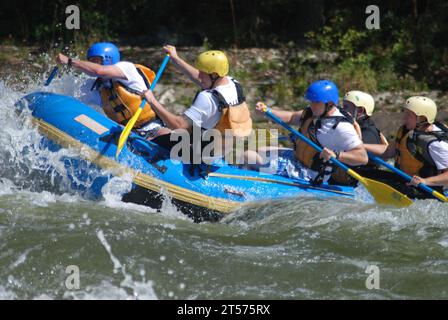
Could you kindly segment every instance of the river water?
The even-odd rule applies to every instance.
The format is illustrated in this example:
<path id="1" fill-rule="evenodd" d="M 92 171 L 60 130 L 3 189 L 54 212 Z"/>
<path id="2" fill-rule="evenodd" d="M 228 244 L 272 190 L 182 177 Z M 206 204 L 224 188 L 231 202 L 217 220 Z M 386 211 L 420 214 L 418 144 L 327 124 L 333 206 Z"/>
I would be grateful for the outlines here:
<path id="1" fill-rule="evenodd" d="M 94 200 L 71 188 L 65 176 L 63 159 L 72 151 L 50 152 L 39 144 L 40 136 L 31 124 L 30 115 L 25 112 L 19 116 L 14 111 L 14 102 L 25 94 L 42 89 L 43 76 L 25 83 L 0 80 L 0 117 L 3 121 L 0 131 L 0 299 L 432 299 L 448 299 L 448 207 L 436 201 L 419 201 L 409 208 L 395 209 L 349 200 L 325 200 L 306 198 L 261 204 L 240 210 L 218 223 L 194 223 L 182 214 L 167 199 L 161 212 L 142 206 L 120 202 L 120 194 L 130 187 L 130 180 L 114 178 L 103 190 L 104 198 Z M 49 90 L 77 97 L 80 79 L 70 74 L 54 81 Z"/>

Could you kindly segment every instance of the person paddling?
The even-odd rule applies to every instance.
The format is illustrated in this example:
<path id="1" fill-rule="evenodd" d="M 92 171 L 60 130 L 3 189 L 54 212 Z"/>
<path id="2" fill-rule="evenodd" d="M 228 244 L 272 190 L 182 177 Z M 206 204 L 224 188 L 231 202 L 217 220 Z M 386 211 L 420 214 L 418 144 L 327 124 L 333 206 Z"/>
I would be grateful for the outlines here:
<path id="1" fill-rule="evenodd" d="M 317 185 L 328 180 L 332 172 L 332 168 L 328 162 L 331 156 L 346 164 L 353 166 L 365 165 L 368 161 L 368 157 L 360 136 L 360 132 L 356 130 L 353 119 L 345 114 L 338 105 L 339 99 L 339 92 L 337 86 L 329 80 L 320 80 L 311 84 L 306 91 L 305 96 L 311 105 L 301 112 L 291 112 L 280 110 L 271 110 L 272 113 L 287 123 L 298 126 L 300 132 L 324 149 L 320 154 L 301 140 L 295 140 L 295 150 L 280 150 L 277 161 L 282 164 L 286 160 L 289 164 L 293 163 L 296 171 L 300 171 L 294 177 L 310 180 Z M 291 171 L 281 166 L 277 169 L 277 174 L 291 176 Z M 260 101 L 256 108 L 262 110 L 266 106 Z"/>
<path id="2" fill-rule="evenodd" d="M 375 102 L 373 97 L 369 94 L 362 91 L 354 90 L 346 93 L 343 99 L 343 110 L 351 116 L 355 122 L 353 123 L 358 129 L 365 148 L 368 152 L 372 148 L 382 148 L 386 150 L 389 144 L 386 138 L 377 127 L 371 117 L 373 114 L 375 107 Z M 357 185 L 358 181 L 352 178 L 339 168 L 335 170 L 329 182 L 330 184 L 349 185 L 353 186 Z M 378 165 L 371 161 L 366 165 L 353 168 L 362 175 L 366 172 L 377 169 Z"/>
<path id="3" fill-rule="evenodd" d="M 174 46 L 168 45 L 164 47 L 166 53 L 170 55 L 174 65 L 194 83 L 200 87 L 200 91 L 196 94 L 190 107 L 181 115 L 174 114 L 158 101 L 151 91 L 145 91 L 142 96 L 152 105 L 153 109 L 162 121 L 172 130 L 181 129 L 189 130 L 190 134 L 195 126 L 201 132 L 212 129 L 217 129 L 223 136 L 228 129 L 232 135 L 240 137 L 248 136 L 252 129 L 252 121 L 249 110 L 245 102 L 245 98 L 241 84 L 236 80 L 228 75 L 229 71 L 229 61 L 224 52 L 215 50 L 203 52 L 197 58 L 195 66 L 191 65 L 179 56 Z M 169 134 L 156 139 L 162 143 L 163 138 L 169 141 Z M 205 145 L 201 143 L 201 151 Z"/>
<path id="4" fill-rule="evenodd" d="M 96 80 L 85 83 L 81 88 L 81 101 L 90 104 L 95 104 L 100 105 L 108 117 L 118 123 L 124 125 L 129 121 L 138 109 L 141 102 L 140 92 L 147 91 L 155 77 L 154 71 L 144 66 L 124 61 L 120 61 L 121 58 L 119 50 L 113 43 L 100 42 L 94 44 L 88 49 L 87 56 L 88 61 L 76 60 L 62 54 L 59 54 L 56 59 L 59 64 L 67 65 L 76 69 L 88 75 L 96 78 Z M 147 139 L 151 139 L 159 135 L 169 132 L 164 126 L 162 121 L 157 118 L 156 114 L 147 103 L 135 126 L 136 132 Z"/>
<path id="5" fill-rule="evenodd" d="M 440 192 L 443 192 L 443 186 L 448 186 L 448 127 L 443 123 L 436 121 L 437 111 L 437 106 L 435 102 L 429 98 L 422 96 L 414 96 L 407 99 L 403 109 L 403 124 L 399 129 L 396 135 L 396 140 L 394 144 L 390 144 L 385 152 L 382 148 L 371 148 L 370 152 L 375 155 L 378 155 L 385 159 L 394 158 L 396 167 L 414 178 L 410 183 L 415 186 L 422 182 Z M 419 198 L 427 198 L 427 193 L 423 193 L 414 187 L 411 191 L 412 197 Z M 397 178 L 394 180 L 403 181 Z"/>

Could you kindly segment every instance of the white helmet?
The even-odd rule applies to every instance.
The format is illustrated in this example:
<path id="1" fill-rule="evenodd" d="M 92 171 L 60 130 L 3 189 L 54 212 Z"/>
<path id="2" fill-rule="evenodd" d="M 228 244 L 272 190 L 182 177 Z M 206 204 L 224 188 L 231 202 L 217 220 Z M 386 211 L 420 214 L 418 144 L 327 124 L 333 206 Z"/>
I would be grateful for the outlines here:
<path id="1" fill-rule="evenodd" d="M 422 116 L 426 117 L 428 123 L 432 124 L 435 120 L 437 113 L 437 107 L 434 101 L 426 97 L 420 96 L 415 96 L 409 98 L 406 102 L 405 108 L 413 112 L 418 116 Z"/>
<path id="2" fill-rule="evenodd" d="M 357 107 L 361 107 L 365 108 L 367 116 L 371 116 L 373 113 L 374 109 L 374 105 L 375 103 L 373 98 L 370 94 L 360 91 L 350 91 L 345 94 L 344 99 L 344 100 L 348 101 L 352 103 Z"/>

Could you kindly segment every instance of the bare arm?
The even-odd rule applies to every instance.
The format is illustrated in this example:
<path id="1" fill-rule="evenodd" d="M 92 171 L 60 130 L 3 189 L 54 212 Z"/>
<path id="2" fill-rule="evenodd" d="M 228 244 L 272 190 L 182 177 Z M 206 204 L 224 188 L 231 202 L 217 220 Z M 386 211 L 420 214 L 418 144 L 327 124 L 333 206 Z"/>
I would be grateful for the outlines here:
<path id="1" fill-rule="evenodd" d="M 364 144 L 364 146 L 368 152 L 374 155 L 381 156 L 386 159 L 386 155 L 388 159 L 389 158 L 393 157 L 395 153 L 395 150 L 389 150 L 387 149 L 392 148 L 388 142 L 385 136 L 381 133 L 380 132 L 380 136 L 383 143 L 381 144 Z"/>
<path id="2" fill-rule="evenodd" d="M 411 184 L 412 184 L 416 186 L 421 183 L 423 183 L 429 186 L 441 186 L 448 187 L 448 169 L 444 169 L 442 173 L 436 176 L 429 177 L 424 179 L 419 177 L 415 176 L 411 182 Z"/>
<path id="3" fill-rule="evenodd" d="M 291 125 L 299 125 L 302 112 L 303 111 L 292 112 L 294 111 L 288 111 L 276 109 L 271 109 L 272 113 L 283 121 Z"/>
<path id="4" fill-rule="evenodd" d="M 76 60 L 72 60 L 72 66 L 77 69 L 91 76 L 96 77 L 114 79 L 120 79 L 127 80 L 126 76 L 123 73 L 118 67 L 114 66 L 105 66 L 91 62 L 87 61 Z M 63 64 L 67 65 L 69 62 L 69 58 L 63 54 L 59 54 L 57 58 L 57 62 Z"/>
<path id="5" fill-rule="evenodd" d="M 368 162 L 368 156 L 366 150 L 362 144 L 357 147 L 345 152 L 340 152 L 338 160 L 346 164 L 351 166 L 355 166 L 366 165 Z M 324 149 L 319 157 L 323 159 L 328 162 L 331 157 L 336 157 L 336 155 L 333 151 L 328 149 L 329 148 L 324 148 Z"/>
<path id="6" fill-rule="evenodd" d="M 72 63 L 73 67 L 83 72 L 92 76 L 99 77 L 105 79 L 105 78 L 112 79 L 120 79 L 127 80 L 126 76 L 123 73 L 118 67 L 114 66 L 104 66 L 100 65 L 87 61 L 74 60 Z"/>
<path id="7" fill-rule="evenodd" d="M 345 152 L 340 152 L 339 159 L 342 162 L 349 165 L 353 166 L 366 165 L 368 162 L 368 156 L 366 151 L 362 144 L 361 145 L 349 151 Z"/>
<path id="8" fill-rule="evenodd" d="M 303 111 L 288 111 L 276 109 L 271 109 L 271 113 L 281 119 L 282 121 L 292 125 L 299 125 L 300 123 L 300 119 Z M 263 102 L 258 102 L 256 105 L 256 111 L 262 114 L 264 113 L 263 111 L 266 106 Z"/>
<path id="9" fill-rule="evenodd" d="M 443 170 L 445 171 L 439 175 L 427 178 L 426 179 L 427 184 L 430 186 L 448 186 L 448 168 L 447 170 Z"/>
<path id="10" fill-rule="evenodd" d="M 298 126 L 300 125 L 300 121 L 302 116 L 303 110 L 299 110 L 301 111 L 297 111 L 293 112 L 293 113 L 289 122 L 289 124 L 293 125 Z"/>
<path id="11" fill-rule="evenodd" d="M 144 95 L 147 101 L 151 104 L 154 111 L 159 117 L 167 126 L 169 128 L 173 130 L 180 129 L 190 130 L 192 123 L 186 117 L 182 116 L 176 115 L 167 110 L 163 105 L 159 103 L 150 90 L 145 91 Z"/>
<path id="12" fill-rule="evenodd" d="M 384 158 L 387 158 L 382 155 L 385 155 L 389 147 L 388 145 L 378 144 L 364 144 L 365 149 L 370 153 L 374 155 L 381 156 Z M 389 156 L 388 158 L 390 158 Z"/>
<path id="13" fill-rule="evenodd" d="M 198 70 L 194 67 L 178 56 L 175 46 L 168 45 L 164 46 L 164 50 L 171 56 L 171 59 L 175 66 L 185 75 L 196 84 L 201 87 L 202 87 L 201 80 L 200 82 L 199 75 L 199 70 Z"/>

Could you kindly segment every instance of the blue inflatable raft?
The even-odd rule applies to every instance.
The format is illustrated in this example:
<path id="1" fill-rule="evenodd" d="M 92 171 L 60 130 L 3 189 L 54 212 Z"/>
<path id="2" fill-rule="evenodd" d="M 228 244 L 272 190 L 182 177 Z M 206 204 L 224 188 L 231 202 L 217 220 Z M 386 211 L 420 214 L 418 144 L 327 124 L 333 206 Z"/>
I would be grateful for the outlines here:
<path id="1" fill-rule="evenodd" d="M 79 156 L 69 162 L 68 176 L 76 180 L 85 179 L 96 170 L 104 169 L 111 173 L 111 177 L 127 175 L 132 176 L 132 190 L 123 196 L 123 201 L 146 205 L 155 208 L 160 208 L 165 196 L 169 195 L 173 203 L 184 213 L 192 217 L 197 221 L 208 220 L 216 220 L 246 205 L 257 202 L 305 196 L 354 198 L 354 188 L 328 185 L 313 186 L 302 180 L 294 180 L 279 176 L 245 170 L 229 165 L 222 161 L 212 165 L 199 165 L 194 170 L 187 164 L 170 160 L 167 150 L 132 133 L 118 159 L 115 160 L 117 142 L 123 127 L 95 110 L 71 97 L 45 92 L 36 92 L 25 97 L 16 105 L 19 109 L 27 106 L 32 112 L 33 120 L 44 137 L 43 142 L 49 149 L 74 148 Z M 89 184 L 89 192 L 101 195 L 101 189 L 109 180 L 104 178 L 98 178 Z M 88 166 L 80 165 L 81 162 L 88 163 Z"/>

